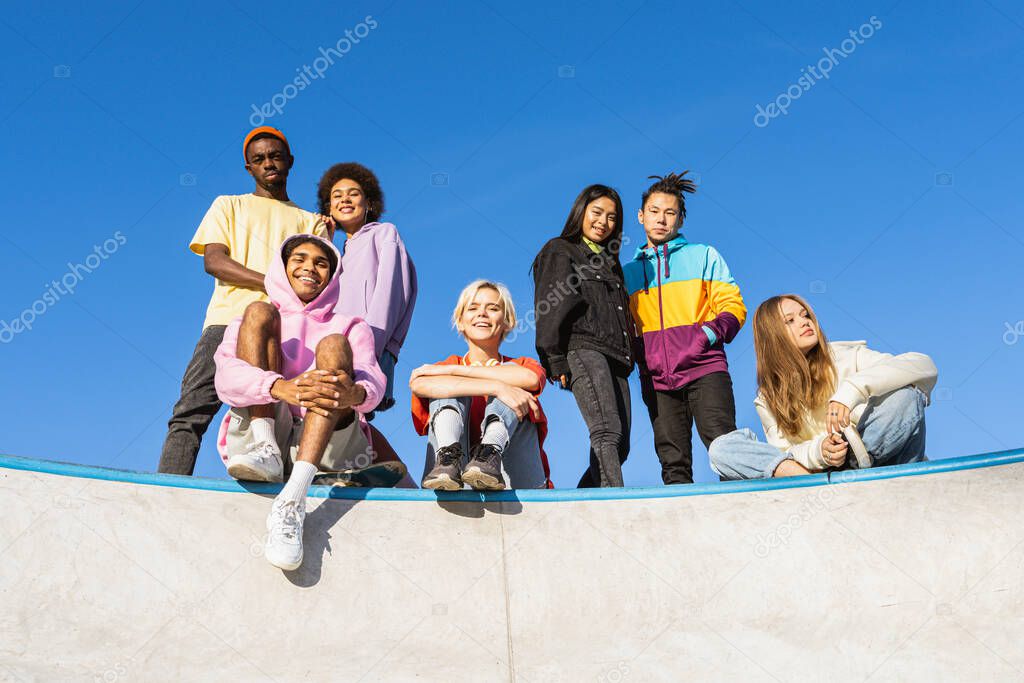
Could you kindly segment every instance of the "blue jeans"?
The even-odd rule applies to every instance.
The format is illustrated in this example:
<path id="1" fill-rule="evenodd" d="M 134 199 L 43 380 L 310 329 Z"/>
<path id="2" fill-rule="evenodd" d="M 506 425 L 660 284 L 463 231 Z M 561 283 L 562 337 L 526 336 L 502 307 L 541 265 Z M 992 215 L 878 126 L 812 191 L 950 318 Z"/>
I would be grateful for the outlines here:
<path id="1" fill-rule="evenodd" d="M 858 422 L 857 427 L 866 448 L 872 456 L 875 466 L 896 465 L 925 460 L 925 440 L 926 434 L 924 413 L 927 400 L 924 394 L 914 387 L 908 386 L 869 400 L 867 407 Z M 781 461 L 793 458 L 790 454 L 758 440 L 751 430 L 744 428 L 719 437 L 709 447 L 710 466 L 724 479 L 731 480 L 742 479 L 771 478 Z"/>
<path id="2" fill-rule="evenodd" d="M 502 473 L 508 486 L 514 489 L 545 488 L 547 481 L 542 463 L 536 425 L 528 420 L 520 421 L 514 411 L 497 398 L 489 398 L 480 431 L 494 418 L 503 422 L 509 436 L 509 442 L 502 455 L 501 462 Z M 441 409 L 455 409 L 459 414 L 464 428 L 460 437 L 464 455 L 462 467 L 466 466 L 470 454 L 469 419 L 472 397 L 433 399 L 429 403 L 430 423 L 424 471 L 424 477 L 434 468 L 437 443 L 433 427 L 434 418 Z"/>
<path id="3" fill-rule="evenodd" d="M 388 351 L 384 351 L 378 360 L 378 364 L 385 376 L 386 380 L 386 386 L 382 399 L 376 408 L 365 415 L 365 419 L 369 422 L 375 418 L 377 412 L 383 412 L 389 409 L 395 404 L 394 395 L 394 376 L 397 359 L 393 354 Z"/>

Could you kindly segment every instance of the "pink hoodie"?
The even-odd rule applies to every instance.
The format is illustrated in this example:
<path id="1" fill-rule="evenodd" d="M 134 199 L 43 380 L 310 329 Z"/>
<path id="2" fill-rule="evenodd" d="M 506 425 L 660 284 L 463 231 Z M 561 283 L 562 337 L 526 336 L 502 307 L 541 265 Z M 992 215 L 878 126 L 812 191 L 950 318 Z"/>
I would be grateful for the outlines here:
<path id="1" fill-rule="evenodd" d="M 376 360 L 373 331 L 362 319 L 334 313 L 340 292 L 339 280 L 340 266 L 336 270 L 325 289 L 311 302 L 304 304 L 295 293 L 288 281 L 283 256 L 272 261 L 265 279 L 265 286 L 271 302 L 279 310 L 281 317 L 282 374 L 256 368 L 236 356 L 237 341 L 242 317 L 235 318 L 226 329 L 224 338 L 214 356 L 216 366 L 215 385 L 219 398 L 230 407 L 243 407 L 276 403 L 269 391 L 277 379 L 293 378 L 315 366 L 315 349 L 320 340 L 331 334 L 345 334 L 353 352 L 354 380 L 366 390 L 366 400 L 354 408 L 359 417 L 361 427 L 369 442 L 369 428 L 363 415 L 376 407 L 384 393 L 386 379 Z M 228 419 L 227 415 L 219 428 L 218 449 L 224 461 Z M 334 252 L 341 264 L 341 257 L 334 245 L 316 236 L 318 241 Z M 301 417 L 306 413 L 304 408 L 289 406 L 293 415 Z M 280 254 L 289 240 L 309 235 L 288 237 L 281 247 Z"/>

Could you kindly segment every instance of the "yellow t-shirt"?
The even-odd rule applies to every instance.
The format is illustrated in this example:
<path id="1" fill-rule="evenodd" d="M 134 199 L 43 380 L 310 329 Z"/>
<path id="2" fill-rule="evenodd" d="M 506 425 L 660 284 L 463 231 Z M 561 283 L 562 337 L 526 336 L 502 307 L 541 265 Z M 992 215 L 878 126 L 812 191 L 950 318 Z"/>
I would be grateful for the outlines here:
<path id="1" fill-rule="evenodd" d="M 250 194 L 218 196 L 208 210 L 189 245 L 192 251 L 200 255 L 204 254 L 206 244 L 219 243 L 227 246 L 231 258 L 247 268 L 266 274 L 272 259 L 280 257 L 279 248 L 285 239 L 296 234 L 310 233 L 327 238 L 327 228 L 316 215 L 301 209 L 296 204 Z M 212 296 L 208 306 L 203 328 L 212 325 L 227 325 L 235 318 L 242 315 L 251 302 L 269 300 L 264 292 L 229 284 L 217 278 Z"/>

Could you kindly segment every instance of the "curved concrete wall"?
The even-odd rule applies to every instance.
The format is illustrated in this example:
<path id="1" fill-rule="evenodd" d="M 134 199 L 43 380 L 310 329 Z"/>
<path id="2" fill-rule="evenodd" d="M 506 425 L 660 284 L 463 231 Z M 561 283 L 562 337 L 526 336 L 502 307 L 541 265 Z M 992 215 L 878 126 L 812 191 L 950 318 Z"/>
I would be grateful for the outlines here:
<path id="1" fill-rule="evenodd" d="M 521 492 L 481 498 L 470 493 L 442 503 L 432 492 L 341 491 L 348 499 L 311 497 L 305 537 L 307 561 L 297 573 L 282 573 L 261 559 L 263 526 L 272 486 L 247 494 L 236 483 L 143 475 L 0 456 L 0 681 L 291 680 L 592 681 L 1020 680 L 1024 675 L 1024 452 L 859 473 L 843 481 L 820 476 L 778 483 L 599 492 Z"/>

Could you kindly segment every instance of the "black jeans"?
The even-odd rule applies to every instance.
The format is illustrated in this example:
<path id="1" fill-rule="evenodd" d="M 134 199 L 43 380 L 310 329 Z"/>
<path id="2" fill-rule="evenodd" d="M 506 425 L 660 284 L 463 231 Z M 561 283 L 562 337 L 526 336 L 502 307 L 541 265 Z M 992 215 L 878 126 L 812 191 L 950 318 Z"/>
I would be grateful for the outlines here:
<path id="1" fill-rule="evenodd" d="M 596 350 L 578 349 L 569 351 L 566 358 L 571 372 L 570 386 L 590 433 L 590 464 L 578 483 L 578 488 L 605 487 L 622 487 L 623 483 L 621 465 L 627 458 L 630 444 L 631 406 L 627 374 L 618 369 L 618 365 Z"/>
<path id="2" fill-rule="evenodd" d="M 158 472 L 188 475 L 193 473 L 202 438 L 212 420 L 222 405 L 215 388 L 214 381 L 215 371 L 214 354 L 224 337 L 226 325 L 210 325 L 204 329 L 182 379 L 180 397 L 173 409 L 158 468 Z"/>
<path id="3" fill-rule="evenodd" d="M 655 390 L 649 386 L 644 386 L 643 396 L 652 424 L 657 454 L 662 466 L 662 477 L 665 484 L 693 483 L 692 458 L 692 423 L 696 422 L 699 435 L 706 448 L 716 438 L 735 430 L 735 406 L 731 378 L 728 372 L 714 372 L 696 379 L 676 390 L 666 391 Z"/>

